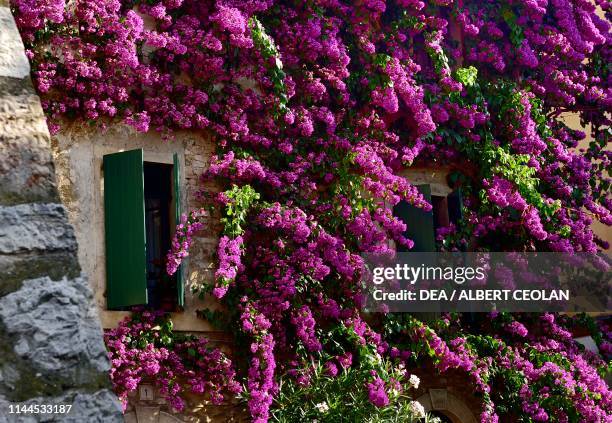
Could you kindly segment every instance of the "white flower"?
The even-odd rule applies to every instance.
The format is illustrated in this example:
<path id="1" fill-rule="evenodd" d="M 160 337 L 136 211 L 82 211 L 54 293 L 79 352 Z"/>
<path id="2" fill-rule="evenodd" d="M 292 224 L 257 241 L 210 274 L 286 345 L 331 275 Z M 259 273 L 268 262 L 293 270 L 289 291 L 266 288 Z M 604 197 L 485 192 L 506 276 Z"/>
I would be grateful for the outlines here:
<path id="1" fill-rule="evenodd" d="M 319 412 L 323 414 L 327 412 L 329 409 L 329 407 L 327 403 L 326 402 L 323 402 L 316 404 L 315 407 Z"/>
<path id="2" fill-rule="evenodd" d="M 414 417 L 419 418 L 425 418 L 426 415 L 424 407 L 417 401 L 411 401 L 410 405 L 410 409 L 414 416 Z"/>
<path id="3" fill-rule="evenodd" d="M 411 375 L 408 382 L 409 382 L 409 385 L 415 389 L 417 389 L 420 383 L 420 380 L 415 374 Z"/>
<path id="4" fill-rule="evenodd" d="M 406 375 L 407 371 L 405 368 L 405 365 L 402 363 L 400 363 L 397 367 L 396 371 L 400 378 L 404 377 Z"/>

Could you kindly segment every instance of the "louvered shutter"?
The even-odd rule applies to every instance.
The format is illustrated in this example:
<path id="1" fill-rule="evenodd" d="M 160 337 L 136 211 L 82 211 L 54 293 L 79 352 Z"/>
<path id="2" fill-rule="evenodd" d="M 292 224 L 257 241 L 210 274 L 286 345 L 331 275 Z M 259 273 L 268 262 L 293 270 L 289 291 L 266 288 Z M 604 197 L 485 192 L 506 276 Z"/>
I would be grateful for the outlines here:
<path id="1" fill-rule="evenodd" d="M 398 247 L 398 251 L 425 252 L 436 252 L 433 215 L 431 211 L 427 212 L 404 201 L 402 201 L 395 206 L 394 211 L 394 215 L 400 218 L 408 226 L 404 236 L 414 241 L 414 247 L 409 250 L 403 247 Z M 417 187 L 427 201 L 431 203 L 431 188 L 429 184 L 419 185 Z"/>
<path id="2" fill-rule="evenodd" d="M 142 149 L 117 153 L 103 156 L 106 259 L 107 309 L 115 309 L 147 303 L 146 254 L 143 155 Z"/>
<path id="3" fill-rule="evenodd" d="M 174 190 L 175 210 L 176 222 L 178 225 L 182 214 L 180 182 L 181 174 L 180 163 L 179 158 L 177 153 L 174 153 L 173 160 L 173 174 Z M 177 296 L 177 304 L 180 308 L 184 308 L 184 300 L 185 296 L 184 293 L 183 270 L 184 266 L 182 262 L 176 272 Z"/>

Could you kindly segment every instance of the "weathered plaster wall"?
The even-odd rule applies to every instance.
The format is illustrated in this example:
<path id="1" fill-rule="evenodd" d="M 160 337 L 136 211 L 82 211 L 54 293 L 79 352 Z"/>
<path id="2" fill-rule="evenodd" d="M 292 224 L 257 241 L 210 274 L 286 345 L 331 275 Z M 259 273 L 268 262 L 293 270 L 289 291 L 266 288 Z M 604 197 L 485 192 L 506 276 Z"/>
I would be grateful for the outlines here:
<path id="1" fill-rule="evenodd" d="M 169 409 L 164 399 L 155 392 L 151 400 L 143 400 L 139 399 L 139 392 L 131 394 L 128 407 L 125 414 L 125 423 L 166 423 L 177 422 L 200 423 L 243 423 L 250 422 L 249 414 L 245 403 L 240 404 L 238 401 L 234 400 L 221 405 L 214 405 L 210 404 L 206 401 L 202 401 L 202 397 L 194 394 L 186 394 L 186 409 L 181 413 L 176 413 Z M 146 385 L 141 384 L 139 389 Z M 149 389 L 152 385 L 147 386 Z"/>
<path id="2" fill-rule="evenodd" d="M 106 310 L 106 289 L 103 181 L 102 161 L 104 155 L 116 152 L 142 148 L 145 161 L 173 164 L 173 153 L 178 153 L 181 163 L 181 196 L 184 212 L 202 205 L 198 201 L 196 193 L 201 189 L 200 176 L 208 164 L 214 146 L 204 134 L 193 131 L 186 131 L 173 134 L 174 140 L 164 140 L 157 132 L 141 133 L 126 125 L 112 124 L 104 131 L 79 123 L 65 123 L 61 132 L 52 137 L 53 152 L 57 170 L 58 189 L 63 202 L 67 207 L 69 219 L 74 226 L 79 246 L 79 260 L 84 271 L 89 277 L 104 329 L 114 327 L 129 313 Z M 195 239 L 186 268 L 185 311 L 172 314 L 175 330 L 195 332 L 212 331 L 211 327 L 204 321 L 196 316 L 196 309 L 216 306 L 215 302 L 203 301 L 193 294 L 191 288 L 212 281 L 214 269 L 213 256 L 216 247 L 218 224 L 212 217 Z M 206 190 L 216 190 L 215 186 L 208 186 Z"/>
<path id="3" fill-rule="evenodd" d="M 434 168 L 418 167 L 415 166 L 404 170 L 400 173 L 413 185 L 429 184 L 431 189 L 431 194 L 437 196 L 442 196 L 444 197 L 450 194 L 452 190 L 448 183 L 447 178 L 451 168 L 442 166 Z"/>
<path id="4" fill-rule="evenodd" d="M 579 115 L 575 113 L 565 113 L 561 115 L 562 120 L 572 129 L 584 131 L 587 135 L 585 139 L 580 142 L 578 147 L 584 149 L 588 149 L 589 144 L 592 140 L 591 133 L 591 128 L 589 124 L 587 127 L 582 126 L 581 124 Z M 595 234 L 604 240 L 612 243 L 612 226 L 608 226 L 596 220 L 592 225 L 592 228 Z M 612 148 L 608 145 L 607 150 L 612 152 Z M 612 254 L 610 250 L 608 254 Z"/>
<path id="5" fill-rule="evenodd" d="M 73 230 L 56 190 L 48 130 L 40 103 L 31 83 L 28 63 L 21 40 L 6 0 L 0 0 L 0 422 L 22 422 L 53 421 L 74 422 L 123 421 L 118 401 L 109 389 L 108 369 L 109 365 L 95 308 L 92 304 L 92 293 L 77 261 L 77 245 Z M 69 415 L 36 414 L 20 415 L 10 414 L 9 404 L 47 405 L 73 404 Z"/>

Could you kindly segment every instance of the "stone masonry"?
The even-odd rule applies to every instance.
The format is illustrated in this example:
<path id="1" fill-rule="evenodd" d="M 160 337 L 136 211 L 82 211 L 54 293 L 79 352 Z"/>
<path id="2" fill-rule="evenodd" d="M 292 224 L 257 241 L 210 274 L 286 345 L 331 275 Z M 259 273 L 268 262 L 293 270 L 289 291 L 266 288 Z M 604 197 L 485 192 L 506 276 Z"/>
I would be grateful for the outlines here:
<path id="1" fill-rule="evenodd" d="M 78 263 L 76 238 L 56 189 L 49 134 L 41 106 L 30 79 L 30 71 L 24 48 L 6 0 L 0 0 L 0 422 L 118 422 L 123 420 L 119 404 L 111 390 L 108 375 L 109 364 L 96 311 L 92 304 L 92 293 Z M 69 414 L 10 414 L 10 405 L 51 405 L 72 404 Z"/>

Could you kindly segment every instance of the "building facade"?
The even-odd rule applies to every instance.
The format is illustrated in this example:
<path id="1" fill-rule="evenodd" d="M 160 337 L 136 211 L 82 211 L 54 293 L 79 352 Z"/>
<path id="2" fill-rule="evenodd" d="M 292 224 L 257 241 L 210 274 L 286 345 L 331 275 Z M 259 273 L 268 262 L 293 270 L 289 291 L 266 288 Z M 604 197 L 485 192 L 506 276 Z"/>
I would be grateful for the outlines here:
<path id="1" fill-rule="evenodd" d="M 127 125 L 111 124 L 104 131 L 76 122 L 65 122 L 60 132 L 52 137 L 53 157 L 56 166 L 58 191 L 74 229 L 79 246 L 79 260 L 84 271 L 89 277 L 102 327 L 108 329 L 116 327 L 129 313 L 126 309 L 132 306 L 144 304 L 171 312 L 175 330 L 204 335 L 217 345 L 231 353 L 231 336 L 214 330 L 209 323 L 197 316 L 197 311 L 204 308 L 216 309 L 221 306 L 209 297 L 202 299 L 194 291 L 200 286 L 213 283 L 215 267 L 214 257 L 220 226 L 218 216 L 206 216 L 204 229 L 198 233 L 190 250 L 190 256 L 174 280 L 162 279 L 163 261 L 180 212 L 201 207 L 201 192 L 218 192 L 221 187 L 202 181 L 201 176 L 206 170 L 214 151 L 214 143 L 202 131 L 181 131 L 173 134 L 173 140 L 166 140 L 157 132 L 139 133 Z M 405 172 L 405 176 L 422 190 L 434 205 L 433 213 L 424 213 L 404 207 L 398 209 L 398 214 L 407 219 L 419 219 L 420 225 L 410 225 L 419 231 L 408 235 L 419 239 L 418 247 L 424 250 L 433 248 L 435 227 L 457 217 L 457 190 L 449 185 L 450 168 L 416 167 Z M 130 422 L 151 421 L 240 421 L 246 418 L 243 407 L 236 402 L 214 407 L 198 396 L 188 397 L 189 405 L 183 413 L 174 413 L 154 389 L 154 384 L 144 382 L 131 397 L 125 420 Z M 428 380 L 419 391 L 419 399 L 427 410 L 454 423 L 474 423 L 478 400 L 470 397 L 449 379 L 423 375 L 423 380 Z M 129 232 L 138 234 L 136 240 L 121 237 Z M 134 257 L 125 255 L 134 249 L 142 253 Z M 172 287 L 161 293 L 157 288 L 164 284 Z M 126 288 L 126 281 L 135 283 Z"/>

